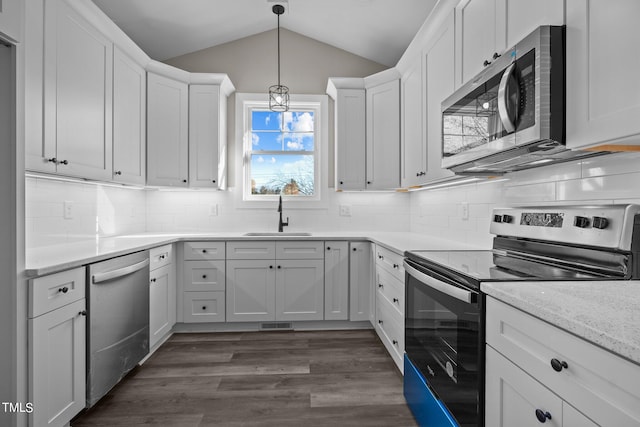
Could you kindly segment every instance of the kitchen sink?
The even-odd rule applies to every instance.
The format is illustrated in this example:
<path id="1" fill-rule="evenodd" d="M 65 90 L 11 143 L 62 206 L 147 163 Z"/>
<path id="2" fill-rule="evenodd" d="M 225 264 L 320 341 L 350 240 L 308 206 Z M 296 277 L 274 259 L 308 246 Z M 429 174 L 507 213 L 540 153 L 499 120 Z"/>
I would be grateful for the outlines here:
<path id="1" fill-rule="evenodd" d="M 294 236 L 311 236 L 311 233 L 305 232 L 248 232 L 250 233 L 245 233 L 244 236 L 265 237 L 270 237 L 281 236 L 285 237 Z"/>

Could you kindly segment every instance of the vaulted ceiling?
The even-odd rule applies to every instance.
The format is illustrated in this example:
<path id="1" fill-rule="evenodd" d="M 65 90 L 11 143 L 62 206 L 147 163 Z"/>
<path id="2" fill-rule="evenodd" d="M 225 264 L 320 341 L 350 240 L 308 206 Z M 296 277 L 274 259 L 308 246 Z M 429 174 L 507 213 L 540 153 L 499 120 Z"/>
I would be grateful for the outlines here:
<path id="1" fill-rule="evenodd" d="M 152 58 L 160 61 L 239 39 L 276 28 L 277 20 L 271 9 L 276 0 L 92 0 L 100 8 Z M 289 0 L 277 2 L 285 5 L 286 13 L 279 18 L 282 27 L 387 66 L 394 66 L 438 0 Z"/>

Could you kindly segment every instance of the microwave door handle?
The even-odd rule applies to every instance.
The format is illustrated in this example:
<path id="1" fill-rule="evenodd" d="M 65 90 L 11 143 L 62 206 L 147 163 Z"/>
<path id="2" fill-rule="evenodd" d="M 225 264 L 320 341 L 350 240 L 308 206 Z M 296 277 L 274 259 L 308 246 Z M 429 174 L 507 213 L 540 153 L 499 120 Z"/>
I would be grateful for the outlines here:
<path id="1" fill-rule="evenodd" d="M 404 260 L 403 265 L 406 272 L 424 284 L 447 295 L 467 303 L 471 303 L 472 299 L 472 292 L 456 287 L 434 278 L 421 272 L 410 265 Z"/>
<path id="2" fill-rule="evenodd" d="M 507 103 L 508 94 L 507 91 L 507 87 L 511 76 L 515 68 L 515 61 L 506 69 L 501 78 L 498 91 L 498 111 L 500 119 L 505 129 L 509 133 L 513 133 L 515 130 L 515 126 L 510 118 Z"/>

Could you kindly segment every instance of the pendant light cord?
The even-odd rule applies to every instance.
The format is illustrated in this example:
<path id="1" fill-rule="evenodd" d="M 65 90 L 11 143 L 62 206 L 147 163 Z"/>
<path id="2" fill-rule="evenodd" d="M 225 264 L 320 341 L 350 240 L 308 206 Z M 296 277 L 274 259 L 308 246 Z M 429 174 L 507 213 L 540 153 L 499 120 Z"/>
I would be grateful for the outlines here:
<path id="1" fill-rule="evenodd" d="M 278 14 L 277 17 L 277 41 L 278 45 L 277 49 L 278 65 L 278 86 L 280 86 L 280 36 L 280 26 L 279 22 L 280 14 Z"/>

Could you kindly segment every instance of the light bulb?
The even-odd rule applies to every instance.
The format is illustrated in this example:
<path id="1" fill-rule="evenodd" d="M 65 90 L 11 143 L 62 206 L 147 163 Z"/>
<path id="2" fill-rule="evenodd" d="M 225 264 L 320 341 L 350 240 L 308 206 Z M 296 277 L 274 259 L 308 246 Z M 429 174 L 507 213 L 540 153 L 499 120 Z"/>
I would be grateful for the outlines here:
<path id="1" fill-rule="evenodd" d="M 489 107 L 489 102 L 484 102 L 482 105 L 483 109 L 488 109 Z"/>
<path id="2" fill-rule="evenodd" d="M 282 103 L 282 97 L 280 95 L 276 95 L 275 99 L 277 103 L 280 103 L 278 104 Z"/>

